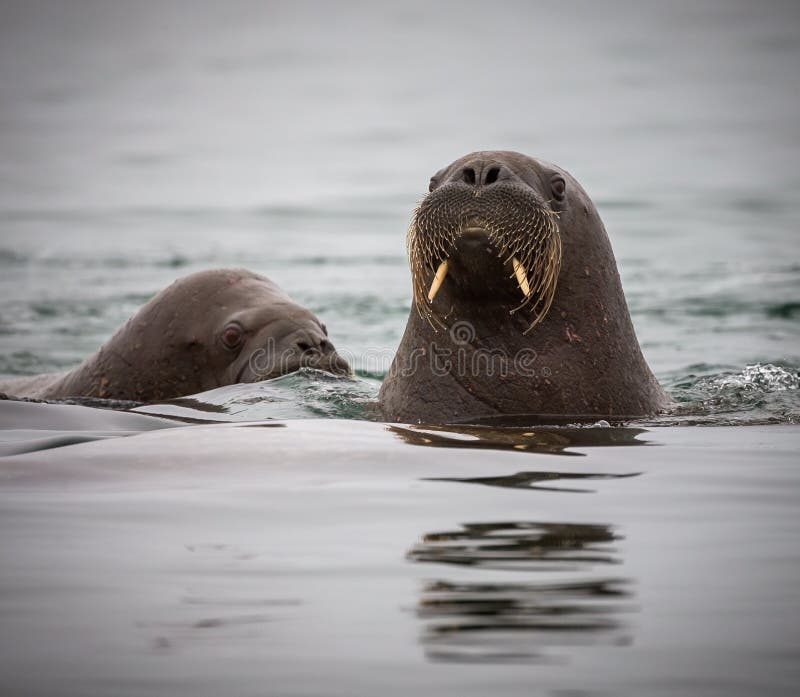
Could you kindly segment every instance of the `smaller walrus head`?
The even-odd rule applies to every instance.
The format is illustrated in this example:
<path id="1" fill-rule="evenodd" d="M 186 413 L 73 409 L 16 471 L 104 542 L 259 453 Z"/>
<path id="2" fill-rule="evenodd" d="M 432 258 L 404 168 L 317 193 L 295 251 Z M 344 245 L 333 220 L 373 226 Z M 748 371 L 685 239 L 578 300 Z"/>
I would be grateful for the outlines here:
<path id="1" fill-rule="evenodd" d="M 328 339 L 326 328 L 311 311 L 291 300 L 282 289 L 269 279 L 244 269 L 213 269 L 192 274 L 178 280 L 155 296 L 90 359 L 71 375 L 63 390 L 71 396 L 82 395 L 143 401 L 154 401 L 193 394 L 231 384 L 262 381 L 308 367 L 348 376 L 351 368 Z"/>
<path id="2" fill-rule="evenodd" d="M 271 280 L 243 269 L 219 269 L 194 275 L 177 282 L 197 288 L 192 300 L 200 299 L 203 304 L 195 309 L 205 315 L 205 320 L 198 318 L 197 323 L 188 323 L 191 333 L 182 337 L 189 352 L 208 361 L 207 373 L 212 381 L 220 385 L 261 381 L 289 373 L 304 367 L 310 367 L 342 375 L 350 374 L 350 366 L 338 353 L 329 339 L 325 325 L 308 309 L 294 302 Z"/>
<path id="3" fill-rule="evenodd" d="M 450 311 L 445 303 L 433 303 L 446 283 L 455 295 L 503 304 L 511 313 L 523 312 L 528 318 L 527 332 L 542 320 L 552 304 L 561 266 L 562 246 L 559 228 L 559 213 L 567 195 L 567 179 L 556 167 L 549 170 L 540 162 L 513 152 L 476 152 L 461 158 L 435 174 L 430 180 L 429 193 L 415 210 L 407 237 L 413 282 L 414 302 L 418 312 L 435 327 L 443 327 Z"/>

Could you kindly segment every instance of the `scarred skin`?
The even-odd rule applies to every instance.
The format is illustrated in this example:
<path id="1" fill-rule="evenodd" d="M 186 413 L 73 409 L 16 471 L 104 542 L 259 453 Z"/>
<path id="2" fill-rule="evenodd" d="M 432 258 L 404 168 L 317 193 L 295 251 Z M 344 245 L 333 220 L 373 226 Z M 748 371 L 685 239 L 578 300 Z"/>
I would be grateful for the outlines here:
<path id="1" fill-rule="evenodd" d="M 155 296 L 91 356 L 75 368 L 64 373 L 41 375 L 0 381 L 0 391 L 14 396 L 43 399 L 83 397 L 150 402 L 184 396 L 239 382 L 254 382 L 309 366 L 339 374 L 350 374 L 349 365 L 337 353 L 327 337 L 327 331 L 311 311 L 295 303 L 271 280 L 244 269 L 214 269 L 193 274 L 178 280 Z"/>
<path id="2" fill-rule="evenodd" d="M 550 311 L 526 334 L 532 319 L 522 311 L 510 314 L 522 297 L 511 267 L 486 250 L 487 243 L 460 239 L 449 255 L 450 270 L 432 305 L 445 318 L 446 329 L 436 329 L 413 307 L 394 362 L 378 396 L 382 418 L 388 421 L 443 423 L 509 415 L 552 415 L 597 418 L 620 418 L 652 415 L 665 409 L 671 402 L 646 364 L 632 326 L 610 242 L 594 205 L 576 180 L 560 167 L 514 152 L 486 151 L 466 155 L 434 175 L 430 190 L 468 183 L 477 189 L 502 184 L 533 188 L 557 214 L 562 247 L 561 267 Z M 553 188 L 558 178 L 565 184 L 562 197 Z M 427 269 L 424 287 L 429 287 L 435 271 Z"/>

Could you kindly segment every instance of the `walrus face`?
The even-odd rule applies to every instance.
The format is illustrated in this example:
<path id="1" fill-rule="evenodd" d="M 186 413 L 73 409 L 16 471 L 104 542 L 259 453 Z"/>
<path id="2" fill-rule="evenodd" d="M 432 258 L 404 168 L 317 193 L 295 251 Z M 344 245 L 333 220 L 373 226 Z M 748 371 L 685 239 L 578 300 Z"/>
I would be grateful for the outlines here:
<path id="1" fill-rule="evenodd" d="M 192 383 L 180 385 L 178 392 L 187 394 L 230 384 L 262 381 L 309 367 L 340 375 L 349 375 L 351 370 L 347 362 L 338 353 L 328 338 L 326 328 L 310 310 L 292 301 L 284 291 L 267 278 L 242 269 L 221 269 L 195 274 L 178 282 L 170 294 L 170 307 L 180 307 L 183 315 L 174 323 L 181 328 L 181 353 L 165 341 L 167 357 L 164 364 L 175 364 L 174 355 L 188 355 L 190 370 L 181 369 L 181 374 L 191 376 Z M 165 373 L 160 379 L 161 384 L 167 380 Z"/>
<path id="2" fill-rule="evenodd" d="M 227 321 L 218 333 L 217 338 L 222 354 L 228 356 L 230 364 L 227 370 L 227 380 L 232 383 L 255 382 L 272 378 L 295 371 L 303 367 L 310 367 L 341 375 L 349 375 L 351 370 L 348 364 L 338 353 L 328 338 L 325 326 L 307 309 L 287 300 L 237 313 Z"/>
<path id="3" fill-rule="evenodd" d="M 504 306 L 510 313 L 525 312 L 531 319 L 526 333 L 544 318 L 552 303 L 561 266 L 561 240 L 558 219 L 566 200 L 566 178 L 557 170 L 547 171 L 543 164 L 518 153 L 504 152 L 477 152 L 459 159 L 433 176 L 426 196 L 414 213 L 407 236 L 415 303 L 419 313 L 435 327 L 442 327 L 450 309 L 447 302 L 436 302 L 443 287 L 448 289 L 444 295 L 452 302 L 477 298 Z"/>

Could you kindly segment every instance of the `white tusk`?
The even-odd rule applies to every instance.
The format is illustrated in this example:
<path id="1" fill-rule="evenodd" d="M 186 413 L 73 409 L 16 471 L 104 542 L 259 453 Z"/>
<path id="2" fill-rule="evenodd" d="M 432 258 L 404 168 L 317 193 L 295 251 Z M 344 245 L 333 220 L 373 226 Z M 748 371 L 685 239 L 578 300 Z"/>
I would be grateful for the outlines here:
<path id="1" fill-rule="evenodd" d="M 519 286 L 526 298 L 530 293 L 530 288 L 524 265 L 515 257 L 512 260 L 513 269 Z"/>
<path id="2" fill-rule="evenodd" d="M 440 264 L 436 272 L 428 294 L 428 301 L 432 302 L 439 290 L 448 272 L 448 261 L 444 260 Z"/>

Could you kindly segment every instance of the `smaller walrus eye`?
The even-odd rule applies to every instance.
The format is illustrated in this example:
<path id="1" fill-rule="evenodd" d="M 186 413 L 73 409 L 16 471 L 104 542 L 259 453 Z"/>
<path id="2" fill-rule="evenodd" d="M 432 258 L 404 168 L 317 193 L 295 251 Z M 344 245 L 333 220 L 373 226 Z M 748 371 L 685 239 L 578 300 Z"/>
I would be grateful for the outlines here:
<path id="1" fill-rule="evenodd" d="M 432 177 L 429 182 L 429 186 L 428 188 L 429 192 L 431 192 L 435 189 L 438 184 L 438 183 L 435 177 Z"/>
<path id="2" fill-rule="evenodd" d="M 563 201 L 565 197 L 566 187 L 565 179 L 560 175 L 554 175 L 551 179 L 551 188 L 554 198 L 559 201 Z"/>
<path id="3" fill-rule="evenodd" d="M 222 343 L 229 349 L 235 349 L 241 344 L 243 336 L 242 328 L 237 324 L 232 323 L 225 327 L 222 334 Z"/>

